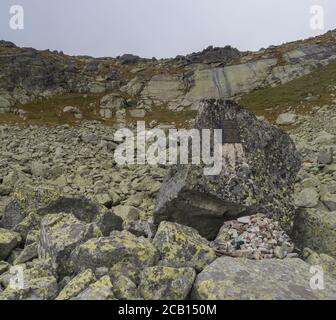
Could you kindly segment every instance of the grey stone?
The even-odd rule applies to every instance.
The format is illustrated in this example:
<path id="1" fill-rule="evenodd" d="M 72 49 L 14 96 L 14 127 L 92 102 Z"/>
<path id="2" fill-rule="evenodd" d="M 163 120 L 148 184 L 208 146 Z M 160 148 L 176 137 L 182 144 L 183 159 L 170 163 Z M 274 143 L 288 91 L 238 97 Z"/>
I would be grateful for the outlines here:
<path id="1" fill-rule="evenodd" d="M 6 259 L 12 251 L 14 249 L 17 247 L 21 240 L 21 236 L 17 233 L 12 231 L 0 228 L 0 261 Z"/>
<path id="2" fill-rule="evenodd" d="M 242 258 L 220 257 L 198 275 L 192 293 L 192 298 L 202 300 L 315 300 L 334 299 L 336 295 L 336 280 L 325 274 L 325 290 L 313 290 L 310 286 L 312 275 L 310 272 L 310 265 L 299 259 L 293 258 L 281 260 L 273 259 L 268 259 L 257 261 Z"/>
<path id="3" fill-rule="evenodd" d="M 333 161 L 333 152 L 331 148 L 328 152 L 328 150 L 321 150 L 318 155 L 317 162 L 318 164 L 323 165 L 327 165 L 332 163 Z"/>
<path id="4" fill-rule="evenodd" d="M 33 244 L 26 245 L 22 251 L 13 263 L 15 265 L 22 264 L 32 260 L 38 257 L 38 244 L 36 243 L 31 243 Z"/>
<path id="5" fill-rule="evenodd" d="M 295 201 L 296 206 L 300 207 L 309 208 L 317 207 L 319 199 L 319 195 L 316 190 L 317 189 L 311 188 L 307 188 L 303 190 L 296 196 Z"/>
<path id="6" fill-rule="evenodd" d="M 204 100 L 201 104 L 195 127 L 197 129 L 224 129 L 225 138 L 222 147 L 223 153 L 221 170 L 218 175 L 208 175 L 204 174 L 205 165 L 178 165 L 171 168 L 157 196 L 154 217 L 157 224 L 161 221 L 172 221 L 190 226 L 198 230 L 204 236 L 208 238 L 214 238 L 225 220 L 230 220 L 257 212 L 266 213 L 279 217 L 285 215 L 289 217 L 293 215 L 294 209 L 291 203 L 292 189 L 300 164 L 300 157 L 293 143 L 287 134 L 265 122 L 257 120 L 255 116 L 243 108 L 232 102 L 220 100 Z M 227 128 L 227 126 L 232 125 L 232 129 Z"/>
<path id="7" fill-rule="evenodd" d="M 121 205 L 113 208 L 114 213 L 118 216 L 124 221 L 131 221 L 138 220 L 141 212 L 140 210 L 132 206 L 125 205 Z"/>
<path id="8" fill-rule="evenodd" d="M 92 284 L 86 289 L 85 290 L 75 297 L 70 300 L 115 300 L 115 297 L 113 293 L 113 286 L 112 284 L 109 276 L 104 276 L 96 282 Z"/>
<path id="9" fill-rule="evenodd" d="M 331 211 L 336 211 L 336 194 L 325 193 L 321 198 L 321 200 L 326 207 Z"/>
<path id="10" fill-rule="evenodd" d="M 63 113 L 77 114 L 81 114 L 81 112 L 79 108 L 77 107 L 69 106 L 67 106 L 63 108 Z"/>
<path id="11" fill-rule="evenodd" d="M 96 281 L 95 275 L 93 273 L 90 269 L 84 271 L 76 276 L 68 283 L 66 285 L 59 294 L 56 299 L 57 300 L 69 300 L 77 296 L 82 292 L 91 284 Z"/>
<path id="12" fill-rule="evenodd" d="M 297 247 L 303 250 L 306 247 L 310 248 L 318 253 L 324 253 L 336 258 L 336 231 L 335 227 L 336 223 L 336 216 L 335 212 L 331 212 L 314 209 L 307 209 L 305 210 L 300 210 L 296 216 L 294 222 L 292 237 Z"/>
<path id="13" fill-rule="evenodd" d="M 91 239 L 77 247 L 77 249 L 73 251 L 71 258 L 72 264 L 78 268 L 76 269 L 95 269 L 101 267 L 106 267 L 110 268 L 119 262 L 125 264 L 130 263 L 140 268 L 154 265 L 158 258 L 158 252 L 148 239 L 139 238 L 126 231 L 121 232 L 113 231 L 109 237 L 104 237 L 95 239 Z"/>
<path id="14" fill-rule="evenodd" d="M 189 227 L 169 222 L 161 222 L 161 223 L 153 240 L 153 243 L 159 251 L 161 256 L 160 265 L 174 267 L 178 268 L 183 267 L 190 267 L 200 271 L 209 264 L 216 258 L 215 251 L 210 247 L 210 243 L 206 239 L 202 238 L 196 230 Z"/>
<path id="15" fill-rule="evenodd" d="M 54 268 L 61 275 L 71 275 L 73 272 L 75 267 L 71 262 L 69 258 L 75 248 L 89 239 L 102 234 L 95 228 L 94 224 L 87 224 L 80 221 L 70 214 L 51 214 L 43 218 L 41 225 L 40 241 L 38 250 L 40 258 L 50 257 Z"/>
<path id="16" fill-rule="evenodd" d="M 11 106 L 10 102 L 6 99 L 0 96 L 0 113 L 3 113 L 10 112 L 11 108 Z"/>
<path id="17" fill-rule="evenodd" d="M 191 268 L 181 268 L 159 267 L 153 267 L 147 268 L 141 272 L 139 290 L 145 300 L 186 300 L 190 292 L 196 276 L 196 272 Z"/>
<path id="18" fill-rule="evenodd" d="M 278 125 L 291 125 L 295 123 L 297 119 L 297 115 L 296 114 L 288 113 L 282 113 L 284 114 L 280 114 L 277 119 L 276 122 Z"/>

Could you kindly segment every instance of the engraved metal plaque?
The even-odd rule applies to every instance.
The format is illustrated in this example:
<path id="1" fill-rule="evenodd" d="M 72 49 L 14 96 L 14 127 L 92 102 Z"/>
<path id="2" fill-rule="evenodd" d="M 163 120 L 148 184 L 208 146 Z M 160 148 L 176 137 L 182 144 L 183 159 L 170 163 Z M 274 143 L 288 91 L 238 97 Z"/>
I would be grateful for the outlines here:
<path id="1" fill-rule="evenodd" d="M 222 140 L 223 144 L 226 143 L 240 143 L 241 141 L 239 129 L 238 125 L 236 120 L 223 120 L 223 131 L 222 129 L 223 138 Z"/>

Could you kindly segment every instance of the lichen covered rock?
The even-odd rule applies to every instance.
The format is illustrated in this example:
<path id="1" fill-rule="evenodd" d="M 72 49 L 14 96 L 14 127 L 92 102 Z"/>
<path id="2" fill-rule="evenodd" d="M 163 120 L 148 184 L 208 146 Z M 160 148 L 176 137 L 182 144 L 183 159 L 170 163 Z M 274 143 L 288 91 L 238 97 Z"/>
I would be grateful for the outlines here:
<path id="1" fill-rule="evenodd" d="M 282 260 L 272 259 L 268 259 L 257 261 L 242 258 L 220 257 L 198 275 L 193 289 L 192 296 L 193 299 L 207 300 L 296 300 L 335 299 L 336 295 L 336 280 L 327 275 L 324 275 L 324 290 L 313 290 L 310 286 L 312 275 L 310 272 L 310 265 L 299 259 L 290 258 Z"/>
<path id="2" fill-rule="evenodd" d="M 112 284 L 109 276 L 104 276 L 96 282 L 92 284 L 86 289 L 74 298 L 71 300 L 115 300 L 115 298 L 112 289 L 113 291 L 113 286 Z"/>
<path id="3" fill-rule="evenodd" d="M 72 263 L 79 269 L 88 268 L 94 269 L 101 267 L 105 267 L 109 268 L 118 263 L 131 264 L 135 266 L 140 270 L 145 267 L 152 266 L 158 259 L 158 252 L 149 240 L 142 237 L 138 238 L 132 234 L 126 231 L 113 231 L 109 237 L 103 237 L 89 240 L 81 245 L 72 253 L 71 258 Z"/>
<path id="4" fill-rule="evenodd" d="M 91 238 L 102 235 L 100 231 L 94 224 L 87 224 L 80 221 L 70 214 L 59 214 L 54 214 L 48 215 L 41 221 L 41 227 L 39 249 L 39 257 L 50 257 L 54 267 L 60 275 L 71 275 L 75 267 L 70 259 L 70 255 L 77 246 Z"/>
<path id="5" fill-rule="evenodd" d="M 204 170 L 209 168 L 203 161 L 200 165 L 192 164 L 173 166 L 167 176 L 157 197 L 154 217 L 157 224 L 163 221 L 171 221 L 190 226 L 198 230 L 202 236 L 212 240 L 218 232 L 224 221 L 231 220 L 259 212 L 275 216 L 288 228 L 294 213 L 294 208 L 291 197 L 294 183 L 301 164 L 300 157 L 292 140 L 286 133 L 264 121 L 258 119 L 255 115 L 233 102 L 221 100 L 204 100 L 201 104 L 194 128 L 198 130 L 207 129 L 222 129 L 222 142 L 217 142 L 215 148 L 222 151 L 218 170 L 211 172 Z M 189 144 L 189 155 L 193 153 Z"/>
<path id="6" fill-rule="evenodd" d="M 59 294 L 56 299 L 57 300 L 69 300 L 77 296 L 88 287 L 91 283 L 96 282 L 96 278 L 92 271 L 88 269 L 74 277 L 63 289 Z"/>
<path id="7" fill-rule="evenodd" d="M 122 300 L 139 300 L 141 297 L 139 293 L 138 289 L 135 283 L 130 279 L 124 276 L 120 276 L 114 283 L 113 287 L 113 291 L 117 299 Z"/>
<path id="8" fill-rule="evenodd" d="M 2 281 L 3 286 L 5 283 L 5 290 L 0 295 L 0 300 L 51 300 L 56 298 L 58 290 L 57 280 L 53 272 L 50 259 L 35 259 L 29 266 L 23 265 L 19 265 L 15 266 L 16 275 L 14 274 L 8 273 L 6 279 L 9 281 Z"/>
<path id="9" fill-rule="evenodd" d="M 22 221 L 26 216 L 32 212 L 37 211 L 42 208 L 46 207 L 55 200 L 59 198 L 60 194 L 59 189 L 51 187 L 41 187 L 35 188 L 30 186 L 24 185 L 19 185 L 14 191 L 12 195 L 13 199 L 8 205 L 5 209 L 4 214 L 1 221 L 2 226 L 7 229 L 12 229 Z"/>
<path id="10" fill-rule="evenodd" d="M 20 243 L 21 239 L 21 238 L 20 234 L 4 229 L 0 228 L 0 261 L 6 259 L 13 249 Z"/>
<path id="11" fill-rule="evenodd" d="M 189 227 L 169 222 L 161 222 L 161 223 L 153 240 L 154 245 L 156 246 L 160 253 L 161 258 L 160 265 L 175 267 L 189 267 L 194 268 L 199 271 L 201 270 L 209 264 L 216 258 L 215 251 L 210 246 L 208 241 L 204 238 L 202 238 L 196 230 Z"/>
<path id="12" fill-rule="evenodd" d="M 293 238 L 297 246 L 301 249 L 303 249 L 307 247 L 319 253 L 324 253 L 333 257 L 336 258 L 336 212 L 332 212 L 315 209 L 309 209 L 305 210 L 301 210 L 296 216 L 293 229 Z"/>
<path id="13" fill-rule="evenodd" d="M 37 222 L 39 222 L 39 218 L 49 214 L 53 214 L 66 213 L 71 214 L 79 220 L 88 223 L 95 222 L 101 229 L 104 235 L 108 235 L 112 230 L 120 230 L 122 225 L 122 219 L 99 204 L 83 196 L 73 196 L 62 193 L 58 187 L 34 187 L 25 185 L 23 186 L 19 185 L 13 192 L 13 200 L 9 203 L 5 209 L 1 224 L 5 229 L 14 229 L 21 233 L 25 236 L 29 227 L 35 227 Z"/>
<path id="14" fill-rule="evenodd" d="M 142 271 L 141 276 L 141 281 L 139 287 L 140 292 L 145 300 L 183 300 L 187 298 L 189 294 L 196 276 L 195 270 L 191 268 L 179 268 L 163 267 L 157 266 L 148 268 Z"/>

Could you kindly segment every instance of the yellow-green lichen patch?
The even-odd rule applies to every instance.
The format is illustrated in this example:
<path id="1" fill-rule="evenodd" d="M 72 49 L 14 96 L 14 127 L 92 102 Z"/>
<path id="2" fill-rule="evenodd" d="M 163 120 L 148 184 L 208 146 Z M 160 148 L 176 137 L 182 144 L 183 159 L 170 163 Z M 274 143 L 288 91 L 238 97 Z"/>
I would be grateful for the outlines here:
<path id="1" fill-rule="evenodd" d="M 158 252 L 151 242 L 147 239 L 140 237 L 139 238 L 132 234 L 126 231 L 118 232 L 120 231 L 113 231 L 109 237 L 104 237 L 96 239 L 92 239 L 79 246 L 73 256 L 76 261 L 76 264 L 82 268 L 89 268 L 93 269 L 101 267 L 111 268 L 116 264 L 133 265 L 141 269 L 145 267 L 154 265 L 158 259 Z"/>
<path id="2" fill-rule="evenodd" d="M 136 284 L 130 279 L 124 276 L 120 276 L 114 283 L 113 290 L 115 295 L 118 299 L 125 300 L 136 300 L 140 299 L 140 297 Z"/>
<path id="3" fill-rule="evenodd" d="M 15 247 L 19 244 L 21 240 L 21 236 L 17 233 L 12 231 L 0 228 L 0 261 L 5 259 Z"/>
<path id="4" fill-rule="evenodd" d="M 92 283 L 96 281 L 96 279 L 93 273 L 90 269 L 87 270 L 79 274 L 68 283 L 60 293 L 56 299 L 57 300 L 68 300 L 76 296 L 86 288 Z"/>
<path id="5" fill-rule="evenodd" d="M 146 300 L 183 300 L 187 298 L 189 294 L 193 284 L 196 274 L 195 270 L 191 268 L 176 268 L 156 266 L 145 269 L 141 274 L 141 281 L 139 287 L 142 297 Z"/>
<path id="6" fill-rule="evenodd" d="M 77 300 L 113 300 L 115 299 L 112 289 L 113 291 L 113 286 L 111 282 L 111 280 L 109 276 L 104 276 L 97 281 L 93 283 L 86 289 L 78 295 L 72 299 Z"/>
<path id="7" fill-rule="evenodd" d="M 178 267 L 192 267 L 199 271 L 200 271 L 214 260 L 216 257 L 214 250 L 209 246 L 209 242 L 205 239 L 201 237 L 197 231 L 189 227 L 180 225 L 175 223 L 166 222 L 162 222 L 159 227 L 153 242 L 158 249 L 161 255 L 161 259 L 160 264 L 165 266 Z"/>

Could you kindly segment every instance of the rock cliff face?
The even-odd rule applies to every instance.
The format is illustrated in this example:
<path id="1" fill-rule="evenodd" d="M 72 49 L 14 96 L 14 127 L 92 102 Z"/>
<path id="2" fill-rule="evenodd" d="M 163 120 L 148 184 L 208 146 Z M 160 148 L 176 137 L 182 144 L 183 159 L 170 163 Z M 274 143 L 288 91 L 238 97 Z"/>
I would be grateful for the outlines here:
<path id="1" fill-rule="evenodd" d="M 124 91 L 135 105 L 148 107 L 170 104 L 172 110 L 179 110 L 187 108 L 197 108 L 200 100 L 204 98 L 231 98 L 251 91 L 260 88 L 282 84 L 311 72 L 322 65 L 326 65 L 336 59 L 336 46 L 335 31 L 330 31 L 323 36 L 273 47 L 255 52 L 240 52 L 232 47 L 216 48 L 210 47 L 201 52 L 185 56 L 179 56 L 174 59 L 151 60 L 129 55 L 113 58 L 94 58 L 83 56 L 71 57 L 58 52 L 40 51 L 29 48 L 17 48 L 14 44 L 4 41 L 0 42 L 0 106 L 1 112 L 9 111 L 9 107 L 19 103 L 24 104 L 32 100 L 68 92 L 90 92 L 95 93 Z"/>

